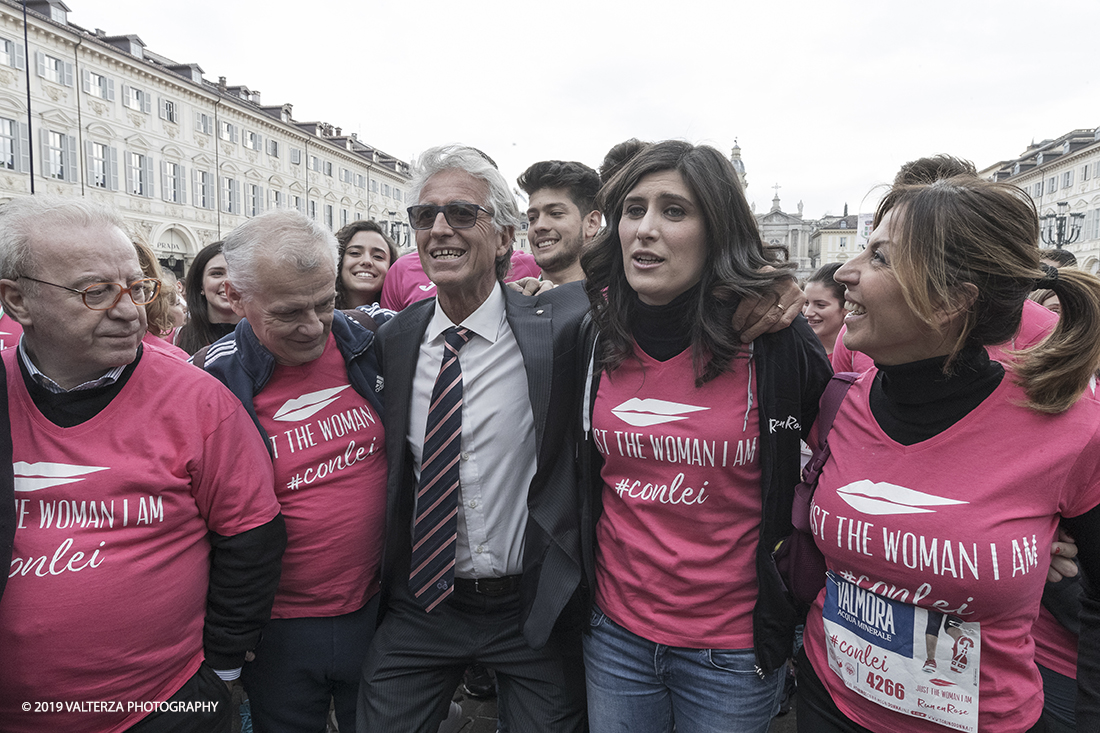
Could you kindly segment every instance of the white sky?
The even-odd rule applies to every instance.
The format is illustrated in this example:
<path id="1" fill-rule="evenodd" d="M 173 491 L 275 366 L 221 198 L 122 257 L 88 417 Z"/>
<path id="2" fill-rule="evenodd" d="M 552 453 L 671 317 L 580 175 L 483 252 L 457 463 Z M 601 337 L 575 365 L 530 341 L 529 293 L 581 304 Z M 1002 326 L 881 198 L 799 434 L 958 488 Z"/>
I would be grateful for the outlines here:
<path id="1" fill-rule="evenodd" d="M 727 154 L 737 138 L 747 168 L 749 201 L 767 212 L 777 182 L 785 211 L 804 201 L 806 218 L 873 209 L 876 185 L 889 181 L 902 162 L 941 151 L 971 159 L 980 167 L 1020 155 L 1031 141 L 1056 137 L 1072 129 L 1100 127 L 1100 90 L 1098 86 L 1100 1 L 926 0 L 772 0 L 766 3 L 725 0 L 585 0 L 446 2 L 442 0 L 330 0 L 318 2 L 211 0 L 68 0 L 70 22 L 113 35 L 137 33 L 150 50 L 181 63 L 199 63 L 207 79 L 261 90 L 265 106 L 292 102 L 295 120 L 329 122 L 406 161 L 428 146 L 457 141 L 475 145 L 493 157 L 511 182 L 533 161 L 572 158 L 597 168 L 607 148 L 629 137 L 651 140 L 674 138 L 713 145 Z"/>

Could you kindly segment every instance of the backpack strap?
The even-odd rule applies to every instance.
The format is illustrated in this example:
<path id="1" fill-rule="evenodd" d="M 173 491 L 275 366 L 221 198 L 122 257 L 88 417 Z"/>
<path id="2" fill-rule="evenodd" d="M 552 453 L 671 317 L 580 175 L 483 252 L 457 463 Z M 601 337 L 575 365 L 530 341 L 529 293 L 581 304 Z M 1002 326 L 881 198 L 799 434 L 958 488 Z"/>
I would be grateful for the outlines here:
<path id="1" fill-rule="evenodd" d="M 817 425 L 817 436 L 818 446 L 803 471 L 803 482 L 815 487 L 821 470 L 830 455 L 827 439 L 835 418 L 850 386 L 860 375 L 855 372 L 842 372 L 833 375 L 826 387 L 820 401 Z"/>
<path id="2" fill-rule="evenodd" d="M 203 369 L 210 346 L 211 345 L 207 345 L 198 350 L 190 359 L 189 361 L 200 369 Z"/>

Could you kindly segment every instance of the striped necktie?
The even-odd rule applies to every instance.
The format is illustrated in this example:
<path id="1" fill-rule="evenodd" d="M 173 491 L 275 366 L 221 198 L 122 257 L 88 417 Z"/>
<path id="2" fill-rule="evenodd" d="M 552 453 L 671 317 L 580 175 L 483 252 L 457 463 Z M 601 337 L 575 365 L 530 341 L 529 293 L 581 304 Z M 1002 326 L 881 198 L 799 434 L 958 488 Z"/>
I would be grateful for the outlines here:
<path id="1" fill-rule="evenodd" d="M 410 590 L 428 613 L 453 592 L 459 487 L 459 465 L 461 449 L 461 410 L 463 399 L 462 374 L 457 352 L 469 341 L 469 329 L 452 326 L 445 331 L 445 346 L 439 374 L 434 386 L 428 412 L 416 506 L 410 576 Z"/>

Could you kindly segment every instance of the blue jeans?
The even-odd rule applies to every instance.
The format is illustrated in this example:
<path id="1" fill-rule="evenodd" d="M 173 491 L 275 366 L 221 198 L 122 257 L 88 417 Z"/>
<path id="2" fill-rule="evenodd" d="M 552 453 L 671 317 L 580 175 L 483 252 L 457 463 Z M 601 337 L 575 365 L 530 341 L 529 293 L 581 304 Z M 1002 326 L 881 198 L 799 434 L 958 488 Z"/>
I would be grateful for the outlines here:
<path id="1" fill-rule="evenodd" d="M 1075 709 L 1077 690 L 1076 679 L 1062 675 L 1037 663 L 1043 681 L 1044 703 L 1044 715 L 1047 719 L 1051 732 L 1076 731 Z"/>
<path id="2" fill-rule="evenodd" d="M 727 650 L 674 647 L 653 643 L 621 627 L 595 607 L 589 632 L 584 639 L 590 733 L 671 733 L 674 723 L 677 733 L 765 733 L 778 708 L 784 681 L 783 668 L 767 673 L 762 680 L 755 670 L 755 656 L 752 649 Z"/>

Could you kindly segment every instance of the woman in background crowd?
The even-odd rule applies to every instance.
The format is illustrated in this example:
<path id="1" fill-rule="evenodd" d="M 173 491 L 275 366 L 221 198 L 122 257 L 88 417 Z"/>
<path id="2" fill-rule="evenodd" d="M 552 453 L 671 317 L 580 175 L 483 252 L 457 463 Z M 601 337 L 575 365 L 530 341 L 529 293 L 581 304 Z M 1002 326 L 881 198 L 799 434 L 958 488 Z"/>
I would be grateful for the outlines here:
<path id="1" fill-rule="evenodd" d="M 172 304 L 175 298 L 174 279 L 172 287 L 166 286 L 162 270 L 153 251 L 142 242 L 133 241 L 144 277 L 155 279 L 161 284 L 155 299 L 144 306 L 147 320 L 147 331 L 142 340 L 149 348 L 156 349 L 185 360 L 188 355 L 181 349 L 164 339 L 172 334 L 174 327 Z"/>
<path id="2" fill-rule="evenodd" d="M 1034 291 L 1028 296 L 1030 300 L 1040 304 L 1045 308 L 1056 314 L 1060 314 L 1061 308 L 1059 299 L 1057 294 L 1054 290 L 1047 288 L 1041 288 Z"/>
<path id="3" fill-rule="evenodd" d="M 187 310 L 182 291 L 182 287 L 172 271 L 161 268 L 162 293 L 160 297 L 165 297 L 169 305 L 172 327 L 172 332 L 162 337 L 173 344 L 178 331 L 187 321 Z"/>
<path id="4" fill-rule="evenodd" d="M 369 306 L 378 302 L 389 266 L 397 259 L 396 245 L 376 221 L 360 220 L 347 224 L 336 233 L 339 249 L 339 263 L 336 286 L 336 309 L 348 309 Z"/>
<path id="5" fill-rule="evenodd" d="M 841 263 L 830 263 L 819 268 L 808 280 L 805 289 L 807 302 L 803 309 L 803 313 L 812 329 L 819 339 L 827 354 L 831 355 L 844 319 L 844 286 L 836 282 L 833 278 Z"/>
<path id="6" fill-rule="evenodd" d="M 225 283 L 227 279 L 227 270 L 221 241 L 205 246 L 196 256 L 186 277 L 185 290 L 189 311 L 189 320 L 179 331 L 176 344 L 192 356 L 197 351 L 233 331 L 241 317 L 235 314 L 225 293 Z"/>
<path id="7" fill-rule="evenodd" d="M 1088 576 L 1100 574 L 1100 403 L 1081 397 L 1100 357 L 1100 280 L 1077 270 L 1040 270 L 1037 215 L 1030 198 L 1015 187 L 960 175 L 928 185 L 896 186 L 881 202 L 867 248 L 836 272 L 850 307 L 843 344 L 872 358 L 875 365 L 852 385 L 829 433 L 831 456 L 820 477 L 812 510 L 830 574 L 807 619 L 799 677 L 798 730 L 810 733 L 976 730 L 990 733 L 1047 732 L 1032 632 L 1046 578 L 1041 557 L 1061 520 L 1079 542 L 1079 558 Z M 1027 295 L 1037 285 L 1053 289 L 1062 301 L 1063 313 L 1052 334 L 1021 354 L 1008 371 L 986 348 L 1007 342 L 1019 328 Z M 1080 648 L 1089 657 L 1078 662 L 1077 712 L 1081 730 L 1099 730 L 1096 595 L 1085 599 Z"/>
<path id="8" fill-rule="evenodd" d="M 608 217 L 608 226 L 582 258 L 594 322 L 585 339 L 590 375 L 583 415 L 588 439 L 581 465 L 586 474 L 582 551 L 596 601 L 584 647 L 591 731 L 699 733 L 733 730 L 764 733 L 777 710 L 796 620 L 771 557 L 771 548 L 789 531 L 793 486 L 798 482 L 800 426 L 810 426 L 831 370 L 817 339 L 801 317 L 791 327 L 743 345 L 732 325 L 732 314 L 742 298 L 768 298 L 777 279 L 788 277 L 789 267 L 768 257 L 730 161 L 713 148 L 670 141 L 642 147 L 601 190 L 600 208 Z"/>

